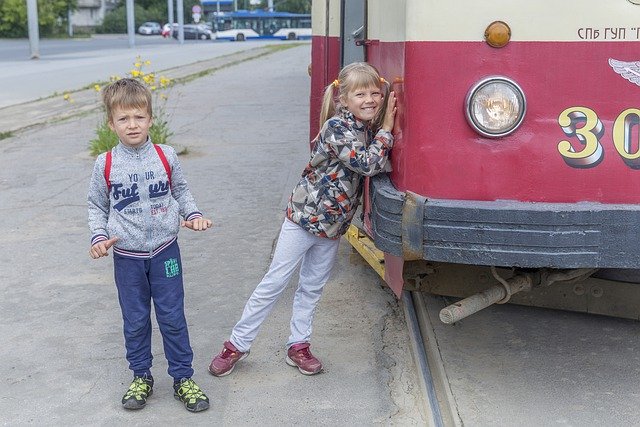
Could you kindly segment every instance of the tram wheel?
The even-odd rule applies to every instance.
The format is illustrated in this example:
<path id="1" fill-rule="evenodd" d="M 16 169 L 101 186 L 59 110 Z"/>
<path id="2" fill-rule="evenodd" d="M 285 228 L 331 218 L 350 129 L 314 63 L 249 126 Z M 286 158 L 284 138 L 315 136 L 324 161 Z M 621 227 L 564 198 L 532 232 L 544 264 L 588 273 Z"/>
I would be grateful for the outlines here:
<path id="1" fill-rule="evenodd" d="M 245 37 L 244 34 L 240 33 L 236 36 L 236 40 L 239 41 L 245 41 Z"/>
<path id="2" fill-rule="evenodd" d="M 296 38 L 296 34 L 294 33 L 289 33 L 287 39 L 290 40 L 295 40 Z"/>

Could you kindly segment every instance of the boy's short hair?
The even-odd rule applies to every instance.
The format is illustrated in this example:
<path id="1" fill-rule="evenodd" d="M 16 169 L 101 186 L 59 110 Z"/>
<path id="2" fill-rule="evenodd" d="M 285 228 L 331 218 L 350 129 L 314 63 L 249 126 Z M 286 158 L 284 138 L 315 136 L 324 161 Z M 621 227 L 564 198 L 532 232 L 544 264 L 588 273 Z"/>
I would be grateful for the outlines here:
<path id="1" fill-rule="evenodd" d="M 152 118 L 152 107 L 151 92 L 141 83 L 137 80 L 129 78 L 123 78 L 111 83 L 103 90 L 102 95 L 103 102 L 105 106 L 108 120 L 111 121 L 112 117 L 113 108 L 134 108 L 145 109 Z"/>

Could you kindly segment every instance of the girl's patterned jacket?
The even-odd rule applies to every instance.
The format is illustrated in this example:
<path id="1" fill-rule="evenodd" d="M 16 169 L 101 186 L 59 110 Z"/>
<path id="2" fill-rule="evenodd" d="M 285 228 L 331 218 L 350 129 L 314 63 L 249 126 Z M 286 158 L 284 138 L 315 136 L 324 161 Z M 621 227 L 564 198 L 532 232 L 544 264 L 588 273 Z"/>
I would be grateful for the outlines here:
<path id="1" fill-rule="evenodd" d="M 166 145 L 159 145 L 165 155 L 171 169 L 171 182 L 159 156 L 149 139 L 141 147 L 133 148 L 120 143 L 112 150 L 112 165 L 110 173 L 111 186 L 109 191 L 105 179 L 105 153 L 99 155 L 95 162 L 88 195 L 88 222 L 92 237 L 91 244 L 113 237 L 119 237 L 113 249 L 117 253 L 125 256 L 137 258 L 149 258 L 154 256 L 176 239 L 180 228 L 180 219 L 191 220 L 202 216 L 187 185 L 174 149 Z"/>
<path id="2" fill-rule="evenodd" d="M 373 138 L 367 124 L 357 120 L 345 107 L 341 107 L 335 115 L 325 122 L 315 142 L 310 161 L 304 170 L 301 179 L 294 189 L 288 203 L 286 212 L 287 218 L 296 223 L 314 235 L 336 239 L 345 233 L 357 209 L 362 191 L 364 176 L 372 176 L 384 171 L 393 142 L 393 137 L 390 132 L 380 129 Z"/>

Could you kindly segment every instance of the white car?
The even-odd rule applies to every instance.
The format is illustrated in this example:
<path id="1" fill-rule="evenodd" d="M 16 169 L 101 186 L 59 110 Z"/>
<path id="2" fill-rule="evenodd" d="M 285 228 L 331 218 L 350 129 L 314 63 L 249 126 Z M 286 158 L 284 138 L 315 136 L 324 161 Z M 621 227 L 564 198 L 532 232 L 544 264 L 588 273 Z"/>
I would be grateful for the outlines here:
<path id="1" fill-rule="evenodd" d="M 162 31 L 162 28 L 159 23 L 155 22 L 144 22 L 138 29 L 138 33 L 142 35 L 160 35 Z"/>

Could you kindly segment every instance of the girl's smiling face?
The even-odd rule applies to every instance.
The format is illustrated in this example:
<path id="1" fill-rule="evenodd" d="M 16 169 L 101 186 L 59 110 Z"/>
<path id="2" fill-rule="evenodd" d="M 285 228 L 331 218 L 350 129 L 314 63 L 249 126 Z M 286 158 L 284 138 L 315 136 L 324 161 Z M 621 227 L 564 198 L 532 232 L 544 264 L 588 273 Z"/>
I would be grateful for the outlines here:
<path id="1" fill-rule="evenodd" d="M 358 88 L 348 92 L 346 96 L 340 96 L 340 103 L 344 106 L 360 121 L 367 122 L 371 121 L 375 116 L 382 104 L 383 98 L 382 91 L 376 85 L 371 85 L 365 88 Z"/>

